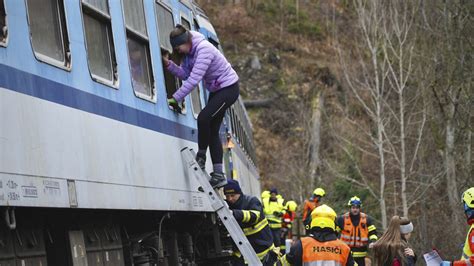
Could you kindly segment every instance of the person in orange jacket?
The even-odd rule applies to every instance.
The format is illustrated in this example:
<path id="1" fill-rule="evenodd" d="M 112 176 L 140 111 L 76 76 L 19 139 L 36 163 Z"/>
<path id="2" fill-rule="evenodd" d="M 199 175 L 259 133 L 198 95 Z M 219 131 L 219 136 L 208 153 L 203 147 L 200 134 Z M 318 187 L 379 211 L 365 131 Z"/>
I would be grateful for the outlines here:
<path id="1" fill-rule="evenodd" d="M 321 200 L 325 195 L 325 190 L 321 188 L 317 188 L 313 191 L 313 195 L 307 200 L 306 199 L 304 203 L 303 216 L 303 223 L 305 226 L 307 234 L 308 233 L 311 222 L 311 213 L 314 209 L 320 205 L 321 201 Z"/>

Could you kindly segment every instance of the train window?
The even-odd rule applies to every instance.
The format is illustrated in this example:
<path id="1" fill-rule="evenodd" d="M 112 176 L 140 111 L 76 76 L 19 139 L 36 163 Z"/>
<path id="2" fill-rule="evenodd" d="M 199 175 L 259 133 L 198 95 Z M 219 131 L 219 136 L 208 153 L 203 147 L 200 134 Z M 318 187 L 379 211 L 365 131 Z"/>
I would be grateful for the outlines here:
<path id="1" fill-rule="evenodd" d="M 7 38 L 7 28 L 6 13 L 4 4 L 4 0 L 0 0 L 0 43 L 5 43 Z"/>
<path id="2" fill-rule="evenodd" d="M 182 27 L 183 25 L 187 30 L 191 30 L 191 26 L 190 22 L 186 19 L 182 17 L 181 20 Z"/>
<path id="3" fill-rule="evenodd" d="M 193 113 L 196 118 L 197 118 L 197 116 L 201 110 L 202 109 L 200 97 L 200 85 L 199 85 L 194 89 L 192 90 L 190 94 L 192 106 Z M 181 18 L 181 23 L 186 29 L 191 30 L 191 25 L 189 21 L 182 17 Z"/>
<path id="4" fill-rule="evenodd" d="M 93 78 L 100 82 L 106 81 L 107 84 L 116 82 L 118 77 L 117 72 L 114 46 L 111 28 L 111 19 L 107 0 L 83 0 L 82 8 L 83 10 L 83 18 L 89 65 L 90 70 Z"/>
<path id="5" fill-rule="evenodd" d="M 147 33 L 144 10 L 143 0 L 123 0 L 127 38 L 127 42 L 132 83 L 133 88 L 137 96 L 147 99 L 153 99 L 155 94 L 153 88 L 153 78 L 151 60 L 148 37 Z"/>
<path id="6" fill-rule="evenodd" d="M 170 43 L 170 39 L 169 34 L 174 28 L 174 22 L 172 13 L 170 9 L 161 4 L 157 3 L 155 8 L 160 43 L 161 53 L 167 53 L 171 55 L 170 59 L 174 61 L 175 63 L 179 63 L 181 59 L 174 53 Z M 180 80 L 167 71 L 165 66 L 163 64 L 163 72 L 167 97 L 170 98 L 174 94 L 181 84 Z M 183 102 L 181 107 L 182 113 L 185 113 L 184 102 Z"/>
<path id="7" fill-rule="evenodd" d="M 200 27 L 198 22 L 195 18 L 193 21 L 194 21 L 194 29 L 195 31 L 199 31 L 200 29 Z"/>
<path id="8" fill-rule="evenodd" d="M 66 24 L 64 12 L 63 0 L 27 0 L 28 16 L 30 29 L 31 41 L 36 57 L 40 60 L 63 67 L 69 67 L 70 63 L 69 41 L 68 41 Z"/>

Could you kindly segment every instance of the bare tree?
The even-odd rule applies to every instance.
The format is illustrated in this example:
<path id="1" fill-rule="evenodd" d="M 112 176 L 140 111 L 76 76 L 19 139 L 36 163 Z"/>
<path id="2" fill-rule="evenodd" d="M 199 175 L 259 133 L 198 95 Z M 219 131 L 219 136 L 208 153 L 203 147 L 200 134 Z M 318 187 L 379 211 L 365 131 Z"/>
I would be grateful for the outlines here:
<path id="1" fill-rule="evenodd" d="M 363 181 L 374 196 L 378 199 L 383 229 L 387 227 L 386 194 L 385 196 L 386 183 L 386 177 L 385 138 L 384 133 L 386 114 L 385 103 L 388 92 L 386 82 L 389 71 L 386 58 L 380 56 L 381 48 L 384 44 L 385 40 L 383 32 L 383 18 L 385 15 L 385 11 L 380 1 L 369 1 L 355 0 L 354 3 L 356 14 L 356 22 L 360 32 L 360 39 L 355 46 L 354 54 L 345 54 L 339 49 L 341 61 L 342 73 L 350 90 L 372 122 L 375 134 L 371 134 L 370 129 L 364 133 L 368 137 L 375 148 L 375 155 L 378 161 L 378 188 L 368 181 Z M 358 57 L 356 64 L 349 65 L 349 58 Z M 365 153 L 374 154 L 371 150 Z M 359 128 L 364 132 L 366 129 Z M 359 169 L 360 174 L 364 171 Z"/>

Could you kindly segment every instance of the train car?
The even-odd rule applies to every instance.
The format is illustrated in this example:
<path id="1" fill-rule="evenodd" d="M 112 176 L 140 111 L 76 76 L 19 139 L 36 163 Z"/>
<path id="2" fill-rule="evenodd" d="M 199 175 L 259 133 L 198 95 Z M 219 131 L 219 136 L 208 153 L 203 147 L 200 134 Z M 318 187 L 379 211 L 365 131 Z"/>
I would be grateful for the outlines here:
<path id="1" fill-rule="evenodd" d="M 231 251 L 231 243 L 204 195 L 197 190 L 197 181 L 187 177 L 183 168 L 180 150 L 184 147 L 197 148 L 197 115 L 206 103 L 207 93 L 201 84 L 186 98 L 179 112 L 167 106 L 167 98 L 180 86 L 180 82 L 163 69 L 161 54 L 166 51 L 172 52 L 169 42 L 169 33 L 176 23 L 201 32 L 215 45 L 221 48 L 216 32 L 201 8 L 188 0 L 0 0 L 0 207 L 2 217 L 0 231 L 0 265 L 226 265 Z M 246 194 L 260 195 L 260 188 L 250 121 L 240 99 L 230 110 L 221 129 L 222 142 L 225 149 L 225 167 L 227 175 L 240 181 Z M 207 170 L 212 169 L 209 161 Z"/>

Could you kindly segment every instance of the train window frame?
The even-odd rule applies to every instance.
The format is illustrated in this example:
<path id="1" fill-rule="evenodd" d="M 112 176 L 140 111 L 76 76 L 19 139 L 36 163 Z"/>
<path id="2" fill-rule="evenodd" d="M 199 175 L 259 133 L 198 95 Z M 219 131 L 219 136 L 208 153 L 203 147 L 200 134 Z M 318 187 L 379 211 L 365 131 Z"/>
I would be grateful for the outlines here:
<path id="1" fill-rule="evenodd" d="M 145 5 L 145 1 L 141 0 L 134 0 L 134 3 L 141 1 L 141 5 L 143 8 L 143 21 L 144 31 L 142 32 L 133 28 L 133 27 L 137 25 L 127 24 L 127 17 L 125 3 L 126 0 L 121 0 L 122 13 L 124 22 L 127 52 L 130 77 L 130 82 L 135 96 L 140 99 L 154 103 L 157 103 L 156 81 L 154 75 L 154 70 L 152 57 L 148 30 L 146 18 Z M 144 49 L 145 55 L 145 65 L 147 66 L 149 83 L 150 83 L 150 95 L 141 92 L 136 89 L 133 74 L 130 52 L 130 45 L 131 41 L 136 43 L 141 46 L 139 47 Z"/>
<path id="2" fill-rule="evenodd" d="M 171 45 L 168 40 L 163 40 L 162 41 L 163 36 L 168 36 L 170 35 L 162 30 L 169 31 L 172 29 L 163 29 L 163 25 L 160 21 L 159 11 L 160 7 L 165 13 L 166 11 L 168 18 L 170 14 L 171 20 L 170 26 L 171 24 L 174 29 L 175 23 L 175 17 L 170 3 L 164 0 L 156 0 L 154 8 L 155 17 L 155 21 L 157 29 L 156 33 L 158 38 L 160 49 L 160 57 L 163 53 L 167 53 L 172 56 L 173 51 Z M 163 73 L 163 85 L 168 99 L 170 97 L 180 88 L 181 84 L 179 79 L 169 72 L 163 62 L 161 62 L 162 69 Z M 177 110 L 168 105 L 169 109 L 174 112 L 185 116 L 187 112 L 186 107 L 186 101 L 184 98 L 180 105 L 181 110 Z M 168 35 L 161 35 L 163 34 L 168 34 Z M 170 39 L 166 37 L 165 37 L 165 39 Z"/>
<path id="3" fill-rule="evenodd" d="M 72 67 L 72 57 L 70 47 L 70 43 L 67 24 L 67 16 L 64 4 L 64 0 L 46 0 L 49 1 L 55 1 L 57 4 L 56 12 L 58 12 L 57 24 L 59 27 L 62 49 L 64 60 L 62 61 L 56 59 L 48 55 L 38 52 L 33 40 L 32 27 L 32 21 L 30 17 L 30 9 L 29 0 L 25 0 L 26 12 L 28 25 L 30 44 L 34 54 L 35 58 L 39 61 L 67 71 L 71 71 Z"/>
<path id="4" fill-rule="evenodd" d="M 203 109 L 202 105 L 201 96 L 201 82 L 199 82 L 197 86 L 191 91 L 189 95 L 191 103 L 191 108 L 193 115 L 193 116 L 196 120 L 199 114 L 202 110 Z M 189 30 L 193 30 L 193 24 L 192 26 L 191 21 L 182 11 L 180 14 L 180 19 L 181 25 L 182 25 Z M 198 101 L 199 105 L 200 106 L 195 106 L 195 98 L 196 96 Z"/>
<path id="5" fill-rule="evenodd" d="M 1 20 L 3 24 L 4 23 L 3 27 L 0 27 L 0 47 L 6 47 L 8 44 L 8 18 L 7 9 L 5 4 L 5 0 L 0 0 L 0 22 Z"/>
<path id="6" fill-rule="evenodd" d="M 115 89 L 119 89 L 119 81 L 118 66 L 115 48 L 114 38 L 112 27 L 112 20 L 110 12 L 110 8 L 108 0 L 104 0 L 107 5 L 107 9 L 108 14 L 99 8 L 94 6 L 87 1 L 89 0 L 80 0 L 83 28 L 84 38 L 84 42 L 86 49 L 88 65 L 89 72 L 91 77 L 94 81 L 110 87 Z M 112 72 L 112 80 L 110 80 L 93 73 L 91 66 L 91 61 L 89 60 L 90 52 L 89 54 L 87 35 L 86 31 L 87 31 L 86 27 L 85 16 L 88 16 L 98 21 L 101 25 L 105 24 L 106 28 L 107 38 L 107 42 L 110 55 L 110 63 Z"/>

